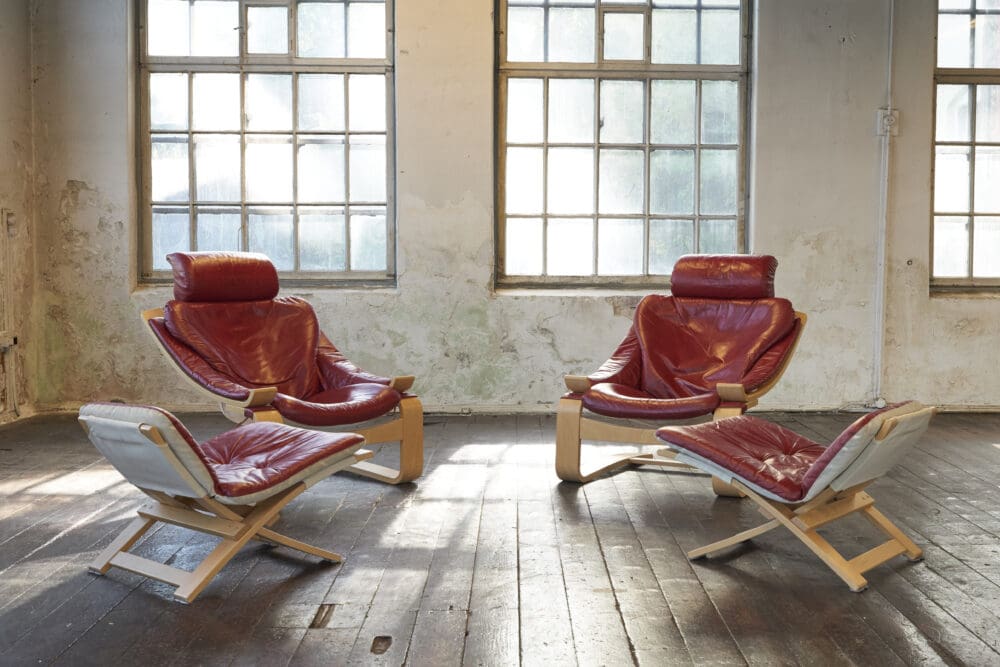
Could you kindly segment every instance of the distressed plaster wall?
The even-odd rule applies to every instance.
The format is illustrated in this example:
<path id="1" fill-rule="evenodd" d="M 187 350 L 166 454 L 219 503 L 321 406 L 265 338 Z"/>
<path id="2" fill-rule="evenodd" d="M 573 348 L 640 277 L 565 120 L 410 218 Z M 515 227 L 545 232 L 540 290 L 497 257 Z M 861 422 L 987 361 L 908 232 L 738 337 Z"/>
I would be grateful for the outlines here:
<path id="1" fill-rule="evenodd" d="M 34 283 L 32 279 L 34 271 L 32 233 L 33 200 L 31 186 L 34 170 L 32 150 L 31 115 L 30 21 L 28 0 L 11 0 L 0 3 L 0 79 L 4 84 L 0 91 L 0 207 L 14 212 L 16 224 L 10 235 L 0 224 L 0 234 L 8 246 L 7 257 L 0 256 L 0 279 L 7 274 L 13 279 L 7 288 L 8 299 L 0 304 L 0 315 L 7 312 L 13 332 L 19 339 L 19 346 L 8 355 L 5 367 L 0 373 L 0 422 L 14 417 L 11 397 L 7 395 L 6 374 L 12 367 L 16 369 L 16 391 L 22 414 L 30 414 L 33 408 L 31 398 L 35 385 L 30 381 L 32 365 L 25 362 L 38 345 L 29 331 L 30 307 Z M 0 317 L 0 329 L 5 325 Z"/>
<path id="2" fill-rule="evenodd" d="M 603 361 L 625 331 L 635 296 L 621 293 L 493 291 L 493 0 L 396 0 L 398 286 L 392 289 L 292 291 L 315 303 L 323 328 L 355 361 L 376 373 L 417 373 L 417 388 L 429 410 L 549 410 L 562 391 L 561 374 L 587 372 Z M 753 250 L 779 256 L 778 289 L 811 317 L 796 360 L 763 407 L 806 408 L 857 406 L 871 400 L 873 370 L 875 250 L 879 195 L 879 141 L 874 132 L 875 110 L 885 103 L 888 0 L 759 0 L 757 4 L 750 218 Z M 135 178 L 128 0 L 34 0 L 32 57 L 35 71 L 36 215 L 39 262 L 34 334 L 38 340 L 36 397 L 44 409 L 69 408 L 85 400 L 119 398 L 185 408 L 210 406 L 191 394 L 161 358 L 138 320 L 138 311 L 164 303 L 168 288 L 135 286 Z M 1000 405 L 994 385 L 985 370 L 968 382 L 948 383 L 969 355 L 997 358 L 982 333 L 990 319 L 975 316 L 978 302 L 928 299 L 926 286 L 930 83 L 929 61 L 933 40 L 933 0 L 897 1 L 897 44 L 897 67 L 903 123 L 892 194 L 889 364 L 910 370 L 885 373 L 887 399 L 911 396 L 952 405 Z M 956 332 L 937 377 L 913 382 L 919 360 L 936 352 L 939 331 Z M 961 337 L 949 321 L 958 313 L 970 322 Z"/>
<path id="3" fill-rule="evenodd" d="M 750 195 L 754 250 L 779 257 L 777 289 L 810 317 L 787 381 L 781 381 L 771 399 L 777 404 L 807 407 L 838 407 L 866 402 L 872 378 L 876 225 L 879 202 L 880 141 L 875 132 L 875 110 L 885 103 L 888 18 L 888 0 L 761 0 L 758 5 L 754 85 L 752 189 Z"/>
<path id="4" fill-rule="evenodd" d="M 929 403 L 945 406 L 996 408 L 1000 402 L 1000 294 L 973 295 L 931 294 L 928 289 L 929 265 L 933 120 L 933 74 L 935 58 L 936 2 L 932 0 L 908 0 L 902 3 L 896 18 L 894 72 L 895 103 L 901 111 L 900 135 L 893 141 L 888 270 L 889 305 L 886 336 L 884 382 L 888 397 L 917 396 Z"/>

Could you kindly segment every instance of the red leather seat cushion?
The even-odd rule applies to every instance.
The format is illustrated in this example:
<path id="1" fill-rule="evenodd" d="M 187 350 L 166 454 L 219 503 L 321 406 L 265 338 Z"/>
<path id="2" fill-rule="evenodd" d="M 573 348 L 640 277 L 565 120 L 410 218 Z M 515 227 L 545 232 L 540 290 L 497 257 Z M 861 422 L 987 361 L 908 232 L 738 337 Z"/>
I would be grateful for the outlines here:
<path id="1" fill-rule="evenodd" d="M 665 419 L 670 420 L 692 418 L 713 412 L 721 401 L 715 393 L 704 393 L 686 397 L 671 399 L 659 399 L 639 389 L 620 384 L 608 383 L 600 383 L 591 387 L 582 397 L 582 404 L 589 410 L 598 414 L 622 418 L 651 419 Z"/>
<path id="2" fill-rule="evenodd" d="M 710 461 L 746 480 L 790 502 L 797 502 L 805 496 L 812 482 L 806 480 L 806 474 L 812 465 L 826 451 L 825 447 L 778 425 L 749 416 L 741 416 L 693 426 L 679 426 L 662 428 L 657 431 L 657 437 Z"/>
<path id="3" fill-rule="evenodd" d="M 290 396 L 303 397 L 319 391 L 321 387 L 316 362 L 317 349 L 321 334 L 315 314 L 308 302 L 294 297 L 281 297 L 269 301 L 192 303 L 172 301 L 165 306 L 164 317 L 168 331 L 204 359 L 217 371 L 246 386 L 277 386 L 279 392 Z"/>
<path id="4" fill-rule="evenodd" d="M 274 423 L 261 422 L 251 424 L 228 431 L 194 447 L 206 465 L 214 481 L 216 493 L 231 498 L 244 496 L 262 491 L 282 482 L 328 457 L 363 441 L 361 435 L 311 431 Z"/>
<path id="5" fill-rule="evenodd" d="M 361 422 L 378 417 L 394 409 L 401 400 L 401 394 L 387 385 L 372 383 L 359 383 L 331 389 L 314 394 L 303 400 L 279 393 L 272 403 L 282 416 L 298 423 L 313 426 L 331 426 Z"/>

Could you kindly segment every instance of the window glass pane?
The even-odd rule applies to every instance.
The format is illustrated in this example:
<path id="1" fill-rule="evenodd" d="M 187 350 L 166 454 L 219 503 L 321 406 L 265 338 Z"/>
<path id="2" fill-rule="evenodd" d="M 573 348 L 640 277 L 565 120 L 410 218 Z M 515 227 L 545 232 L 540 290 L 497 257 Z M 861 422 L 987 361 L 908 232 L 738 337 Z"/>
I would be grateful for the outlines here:
<path id="1" fill-rule="evenodd" d="M 967 67 L 971 66 L 970 57 L 970 15 L 939 15 L 938 22 L 937 58 L 939 67 Z"/>
<path id="2" fill-rule="evenodd" d="M 544 9 L 524 7 L 509 7 L 508 12 L 507 39 L 507 59 L 512 62 L 517 61 L 539 62 L 544 61 Z"/>
<path id="3" fill-rule="evenodd" d="M 352 2 L 348 4 L 347 17 L 347 55 L 351 58 L 369 58 L 380 59 L 385 58 L 386 43 L 385 8 L 384 3 L 366 3 Z"/>
<path id="4" fill-rule="evenodd" d="M 512 78 L 507 81 L 507 106 L 506 127 L 507 141 L 511 143 L 541 143 L 543 139 L 544 112 L 543 101 L 543 79 L 528 79 Z"/>
<path id="5" fill-rule="evenodd" d="M 965 277 L 969 276 L 968 257 L 968 245 L 969 241 L 968 228 L 969 220 L 963 217 L 945 217 L 937 216 L 934 223 L 934 252 L 933 273 L 935 277 Z"/>
<path id="6" fill-rule="evenodd" d="M 639 81 L 602 80 L 600 85 L 601 99 L 600 141 L 604 143 L 642 143 L 644 122 L 644 83 Z"/>
<path id="7" fill-rule="evenodd" d="M 978 146 L 976 150 L 975 167 L 975 185 L 974 190 L 975 196 L 974 211 L 981 213 L 1000 213 L 1000 171 L 1000 147 L 988 146 Z M 978 248 L 978 238 L 975 242 Z"/>
<path id="8" fill-rule="evenodd" d="M 656 214 L 694 214 L 694 150 L 658 150 L 651 152 L 650 163 L 650 212 Z"/>
<path id="9" fill-rule="evenodd" d="M 696 63 L 697 55 L 697 12 L 690 10 L 654 10 L 652 14 L 652 63 L 691 64 Z"/>
<path id="10" fill-rule="evenodd" d="M 652 84 L 652 103 L 651 142 L 657 144 L 694 144 L 696 123 L 696 82 L 688 80 L 654 80 Z"/>
<path id="11" fill-rule="evenodd" d="M 292 77 L 288 74 L 248 74 L 246 85 L 246 105 L 247 129 L 253 131 L 290 131 L 292 127 Z"/>
<path id="12" fill-rule="evenodd" d="M 352 215 L 350 225 L 350 249 L 351 269 L 359 271 L 384 271 L 386 267 L 387 240 L 386 233 L 386 220 L 384 212 L 370 212 L 372 213 Z"/>
<path id="13" fill-rule="evenodd" d="M 298 187 L 297 194 L 299 202 L 318 203 L 336 203 L 345 201 L 345 149 L 343 137 L 305 137 L 300 139 L 298 154 Z"/>
<path id="14" fill-rule="evenodd" d="M 353 135 L 350 139 L 349 154 L 350 202 L 378 203 L 386 201 L 386 140 L 384 135 Z M 382 261 L 384 266 L 384 255 Z"/>
<path id="15" fill-rule="evenodd" d="M 701 47 L 700 62 L 704 64 L 739 64 L 740 36 L 740 11 L 722 10 L 716 11 L 704 10 L 701 17 Z"/>
<path id="16" fill-rule="evenodd" d="M 345 130 L 344 95 L 344 74 L 299 74 L 298 79 L 298 130 L 303 131 L 341 131 Z"/>
<path id="17" fill-rule="evenodd" d="M 991 15 L 977 14 L 974 29 L 975 51 L 975 67 L 992 68 L 1000 67 L 1000 15 Z"/>
<path id="18" fill-rule="evenodd" d="M 604 18 L 604 59 L 609 60 L 644 60 L 645 31 L 645 18 L 643 14 L 637 13 L 605 13 Z"/>
<path id="19" fill-rule="evenodd" d="M 509 275 L 541 275 L 543 270 L 543 224 L 541 218 L 508 218 L 506 222 L 505 245 L 505 272 Z"/>
<path id="20" fill-rule="evenodd" d="M 590 148 L 553 148 L 549 150 L 547 177 L 548 186 L 547 199 L 547 211 L 551 214 L 590 214 L 594 212 L 594 151 Z"/>
<path id="21" fill-rule="evenodd" d="M 235 73 L 195 73 L 193 77 L 193 127 L 197 130 L 240 130 L 240 75 Z"/>
<path id="22" fill-rule="evenodd" d="M 170 201 L 189 201 L 189 177 L 188 140 L 185 135 L 154 135 L 151 144 L 151 178 L 152 200 L 161 202 Z"/>
<path id="23" fill-rule="evenodd" d="M 690 220 L 665 220 L 655 219 L 650 221 L 649 242 L 649 273 L 655 275 L 668 275 L 672 273 L 673 267 L 679 257 L 685 254 L 690 254 L 694 252 L 694 223 Z"/>
<path id="24" fill-rule="evenodd" d="M 970 141 L 970 124 L 969 85 L 937 85 L 936 121 L 936 140 L 941 141 Z"/>
<path id="25" fill-rule="evenodd" d="M 323 211 L 300 208 L 299 227 L 300 270 L 307 271 L 346 271 L 346 223 L 343 211 Z"/>
<path id="26" fill-rule="evenodd" d="M 192 19 L 192 42 L 191 55 L 221 57 L 239 55 L 239 2 L 234 0 L 194 0 L 191 13 Z"/>
<path id="27" fill-rule="evenodd" d="M 593 143 L 595 130 L 594 123 L 594 79 L 554 79 L 549 82 L 548 140 L 552 143 Z"/>
<path id="28" fill-rule="evenodd" d="M 239 137 L 235 135 L 195 135 L 195 168 L 197 199 L 204 202 L 237 202 L 241 200 L 241 159 Z"/>
<path id="29" fill-rule="evenodd" d="M 735 220 L 703 220 L 700 223 L 699 252 L 707 254 L 729 254 L 737 252 L 737 229 Z"/>
<path id="30" fill-rule="evenodd" d="M 595 62 L 595 13 L 594 9 L 570 8 L 551 8 L 549 12 L 549 42 L 548 61 L 553 62 Z"/>
<path id="31" fill-rule="evenodd" d="M 641 275 L 643 271 L 643 247 L 644 225 L 642 220 L 628 219 L 601 219 L 598 224 L 598 275 Z"/>
<path id="32" fill-rule="evenodd" d="M 701 214 L 737 214 L 738 185 L 738 153 L 734 150 L 702 150 L 701 157 L 700 209 Z"/>
<path id="33" fill-rule="evenodd" d="M 940 10 L 960 10 L 964 9 L 966 10 L 971 9 L 971 0 L 939 0 L 938 5 Z"/>
<path id="34" fill-rule="evenodd" d="M 351 75 L 348 82 L 349 88 L 349 124 L 351 132 L 380 132 L 386 130 L 386 85 L 384 75 Z"/>
<path id="35" fill-rule="evenodd" d="M 190 250 L 189 216 L 187 212 L 167 209 L 154 209 L 152 215 L 152 248 L 153 270 L 169 270 L 170 266 L 166 259 L 167 254 L 180 251 L 186 252 Z"/>
<path id="36" fill-rule="evenodd" d="M 186 130 L 188 126 L 188 75 L 183 73 L 152 73 L 149 78 L 150 98 L 150 127 L 154 130 Z"/>
<path id="37" fill-rule="evenodd" d="M 977 217 L 975 220 L 973 258 L 973 276 L 981 278 L 1000 278 L 1000 218 L 992 217 Z"/>
<path id="38" fill-rule="evenodd" d="M 976 140 L 982 142 L 1000 142 L 1000 85 L 979 85 L 977 89 L 976 120 Z M 967 86 L 948 86 L 948 88 L 957 88 L 966 91 L 964 98 L 967 105 Z M 966 129 L 964 139 L 968 139 L 968 114 L 966 113 L 965 123 Z M 941 95 L 940 90 L 946 86 L 939 86 L 939 106 L 941 102 Z"/>
<path id="39" fill-rule="evenodd" d="M 936 150 L 935 171 L 934 209 L 938 212 L 969 212 L 970 156 L 969 148 L 957 146 L 938 146 Z"/>
<path id="40" fill-rule="evenodd" d="M 289 271 L 294 270 L 294 230 L 293 217 L 291 211 L 283 211 L 251 210 L 248 215 L 248 251 L 266 254 L 278 271 Z"/>
<path id="41" fill-rule="evenodd" d="M 644 206 L 644 152 L 640 150 L 627 150 L 605 149 L 600 151 L 599 180 L 599 212 L 607 214 L 642 214 Z"/>
<path id="42" fill-rule="evenodd" d="M 701 121 L 702 143 L 713 144 L 737 144 L 739 136 L 739 119 L 738 84 L 734 81 L 704 81 L 702 85 L 702 117 Z"/>
<path id="43" fill-rule="evenodd" d="M 252 202 L 281 203 L 292 201 L 292 148 L 288 137 L 276 136 L 274 137 L 249 137 L 247 141 L 245 163 L 246 161 L 247 200 Z"/>
<path id="44" fill-rule="evenodd" d="M 594 246 L 593 229 L 593 219 L 550 219 L 547 228 L 547 273 L 554 276 L 593 275 Z"/>
<path id="45" fill-rule="evenodd" d="M 147 53 L 152 56 L 189 56 L 190 46 L 189 6 L 188 0 L 149 0 L 147 7 L 146 36 L 147 40 Z"/>
<path id="46" fill-rule="evenodd" d="M 239 251 L 241 247 L 241 215 L 239 209 L 231 209 L 226 211 L 199 212 L 197 216 L 197 249 L 201 251 L 211 250 L 222 251 Z"/>
<path id="47" fill-rule="evenodd" d="M 507 150 L 505 207 L 508 214 L 538 214 L 543 212 L 543 150 L 539 148 L 519 148 L 515 147 Z"/>
<path id="48" fill-rule="evenodd" d="M 259 7 L 249 6 L 247 10 L 248 23 L 247 32 L 247 48 L 249 53 L 260 54 L 284 54 L 288 52 L 288 11 L 286 7 Z"/>
<path id="49" fill-rule="evenodd" d="M 299 2 L 297 6 L 297 49 L 300 57 L 317 58 L 345 58 L 345 7 L 343 2 Z"/>

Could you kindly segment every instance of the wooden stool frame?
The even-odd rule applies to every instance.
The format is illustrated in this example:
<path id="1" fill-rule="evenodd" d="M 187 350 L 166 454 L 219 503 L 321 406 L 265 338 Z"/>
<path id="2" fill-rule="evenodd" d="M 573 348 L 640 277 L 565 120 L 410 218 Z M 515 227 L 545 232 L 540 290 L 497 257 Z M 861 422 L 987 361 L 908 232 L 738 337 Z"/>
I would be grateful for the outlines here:
<path id="1" fill-rule="evenodd" d="M 279 518 L 280 511 L 308 487 L 304 482 L 300 482 L 254 505 L 229 505 L 207 497 L 188 497 L 137 487 L 154 501 L 137 510 L 138 516 L 88 565 L 91 572 L 101 575 L 116 567 L 176 586 L 174 598 L 186 603 L 191 603 L 250 539 L 288 547 L 337 564 L 343 560 L 339 554 L 304 543 L 277 532 L 270 528 Z M 158 522 L 172 524 L 221 538 L 219 543 L 191 572 L 135 555 L 128 551 Z M 371 457 L 373 452 L 360 449 L 327 470 L 332 474 Z M 168 445 L 159 430 L 150 425 L 140 425 L 138 430 L 157 446 L 165 449 Z M 183 466 L 174 459 L 171 463 L 181 471 Z M 88 431 L 86 420 L 81 419 L 81 425 Z"/>

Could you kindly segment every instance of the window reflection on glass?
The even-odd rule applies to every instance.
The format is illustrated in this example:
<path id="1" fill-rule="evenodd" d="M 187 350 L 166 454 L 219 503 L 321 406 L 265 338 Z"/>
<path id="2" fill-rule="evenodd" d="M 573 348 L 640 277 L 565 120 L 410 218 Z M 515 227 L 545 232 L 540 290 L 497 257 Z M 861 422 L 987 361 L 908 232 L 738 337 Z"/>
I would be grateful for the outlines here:
<path id="1" fill-rule="evenodd" d="M 502 177 L 500 222 L 503 245 L 501 272 L 506 276 L 538 278 L 543 284 L 549 277 L 620 278 L 668 275 L 679 255 L 695 252 L 739 252 L 743 221 L 742 184 L 745 67 L 742 22 L 747 7 L 739 0 L 559 0 L 504 0 L 499 6 L 505 21 L 501 44 L 499 116 L 504 120 L 500 161 Z"/>
<path id="2" fill-rule="evenodd" d="M 252 250 L 267 253 L 280 271 L 331 274 L 342 272 L 386 272 L 390 266 L 389 159 L 391 68 L 386 49 L 391 3 L 375 0 L 270 0 L 258 3 L 235 0 L 144 0 L 143 108 L 148 110 L 148 162 L 145 169 L 151 201 L 144 220 L 153 257 L 146 257 L 146 268 L 169 270 L 161 256 L 167 251 L 201 249 Z M 245 37 L 240 40 L 240 7 L 245 15 Z M 541 116 L 541 100 L 536 100 L 536 115 Z"/>

